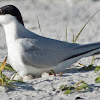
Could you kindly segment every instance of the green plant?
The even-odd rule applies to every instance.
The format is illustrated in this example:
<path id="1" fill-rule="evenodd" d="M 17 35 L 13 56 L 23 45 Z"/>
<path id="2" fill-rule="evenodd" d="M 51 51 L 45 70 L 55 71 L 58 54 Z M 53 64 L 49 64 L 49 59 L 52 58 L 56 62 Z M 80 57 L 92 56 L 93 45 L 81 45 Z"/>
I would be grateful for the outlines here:
<path id="1" fill-rule="evenodd" d="M 95 83 L 100 83 L 100 76 L 99 74 L 99 78 L 98 76 L 95 80 Z"/>
<path id="2" fill-rule="evenodd" d="M 95 72 L 96 72 L 100 71 L 100 66 L 98 66 L 95 68 Z"/>
<path id="3" fill-rule="evenodd" d="M 100 73 L 99 74 L 99 75 L 95 80 L 94 79 L 95 83 L 100 83 Z M 95 68 L 95 72 L 99 72 L 100 72 L 100 67 L 100 66 L 98 66 Z"/>
<path id="4" fill-rule="evenodd" d="M 89 89 L 89 85 L 83 81 L 78 81 L 80 82 L 73 84 L 75 85 L 69 86 L 67 84 L 65 85 L 61 85 L 59 89 L 62 91 L 64 91 L 64 94 L 71 94 L 71 93 L 83 91 L 83 93 L 85 89 L 85 91 Z"/>
<path id="5" fill-rule="evenodd" d="M 14 80 L 13 81 L 14 77 L 10 80 L 10 78 L 9 78 L 5 75 L 4 75 L 2 71 L 6 68 L 5 67 L 7 58 L 7 56 L 1 65 L 0 70 L 0 84 L 1 86 L 5 86 L 10 88 L 11 87 L 15 87 L 15 86 L 11 84 L 15 82 L 19 82 L 23 83 L 23 82 L 18 80 Z M 10 66 L 6 66 L 7 70 L 13 71 L 11 70 L 13 70 Z"/>
<path id="6" fill-rule="evenodd" d="M 90 17 L 90 18 L 85 24 L 80 31 L 73 42 L 75 43 L 83 30 L 86 26 L 91 20 L 100 10 L 100 8 L 96 13 L 91 16 L 93 17 Z"/>
<path id="7" fill-rule="evenodd" d="M 67 89 L 68 89 L 67 84 L 65 85 L 61 85 L 59 89 L 63 91 Z"/>
<path id="8" fill-rule="evenodd" d="M 81 29 L 77 35 L 75 39 L 74 34 L 73 32 L 73 43 L 75 43 L 79 37 L 81 33 L 86 26 L 91 20 L 100 10 L 100 9 L 95 13 L 94 13 L 90 18 Z M 91 65 L 93 65 L 94 59 L 94 55 L 92 59 Z M 67 39 L 67 24 L 66 26 L 66 41 Z M 90 68 L 90 65 L 89 66 Z"/>
<path id="9" fill-rule="evenodd" d="M 84 64 L 78 63 L 82 66 L 84 66 L 78 70 L 81 71 L 90 71 L 95 69 L 95 66 L 91 64 L 87 66 L 83 65 Z"/>
<path id="10" fill-rule="evenodd" d="M 74 92 L 70 89 L 74 88 L 70 86 L 70 88 L 69 86 L 67 90 L 65 90 L 64 94 L 70 94 Z"/>
<path id="11" fill-rule="evenodd" d="M 14 71 L 16 71 L 10 66 L 12 65 L 6 64 L 5 65 L 5 66 L 3 70 Z M 2 65 L 1 61 L 0 63 L 0 67 Z"/>
<path id="12" fill-rule="evenodd" d="M 73 89 L 74 91 L 74 87 L 70 86 L 68 88 L 67 84 L 65 85 L 61 85 L 59 89 L 62 91 L 65 91 L 64 94 L 70 94 L 74 92 Z"/>
<path id="13" fill-rule="evenodd" d="M 83 81 L 79 81 L 79 82 L 75 84 L 75 89 L 78 91 L 85 89 L 86 90 L 89 88 L 88 84 Z"/>

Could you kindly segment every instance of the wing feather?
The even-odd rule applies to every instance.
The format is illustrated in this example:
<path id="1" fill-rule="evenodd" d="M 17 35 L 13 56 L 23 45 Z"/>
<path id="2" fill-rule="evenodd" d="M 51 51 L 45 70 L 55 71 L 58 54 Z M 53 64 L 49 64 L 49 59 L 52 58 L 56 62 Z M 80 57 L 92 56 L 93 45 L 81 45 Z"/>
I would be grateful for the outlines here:
<path id="1" fill-rule="evenodd" d="M 71 53 L 72 55 L 74 51 L 73 52 L 74 48 L 75 48 L 79 46 L 79 44 L 73 43 L 69 43 L 61 41 L 50 39 L 44 37 L 40 37 L 42 38 L 34 39 L 28 38 L 20 39 L 20 44 L 22 45 L 23 51 L 22 59 L 25 64 L 35 66 L 38 68 L 42 68 L 40 67 L 44 68 L 48 66 L 48 67 L 55 66 L 61 62 L 68 57 L 70 57 Z"/>

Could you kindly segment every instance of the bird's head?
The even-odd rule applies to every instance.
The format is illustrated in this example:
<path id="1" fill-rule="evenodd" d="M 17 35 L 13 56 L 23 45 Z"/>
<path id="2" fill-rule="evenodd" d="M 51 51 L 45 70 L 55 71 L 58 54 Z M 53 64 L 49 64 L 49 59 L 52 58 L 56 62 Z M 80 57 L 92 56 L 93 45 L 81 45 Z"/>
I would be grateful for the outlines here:
<path id="1" fill-rule="evenodd" d="M 8 24 L 15 20 L 16 20 L 21 24 L 24 26 L 23 20 L 20 12 L 18 9 L 19 8 L 14 7 L 16 6 L 11 5 L 7 5 L 0 8 L 0 23 L 3 25 Z"/>

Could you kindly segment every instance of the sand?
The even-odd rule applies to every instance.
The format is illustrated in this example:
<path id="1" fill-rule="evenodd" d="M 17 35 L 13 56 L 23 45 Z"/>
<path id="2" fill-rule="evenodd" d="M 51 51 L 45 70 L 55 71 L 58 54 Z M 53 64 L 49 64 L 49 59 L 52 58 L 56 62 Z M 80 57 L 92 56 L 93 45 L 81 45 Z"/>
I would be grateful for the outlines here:
<path id="1" fill-rule="evenodd" d="M 72 42 L 73 38 L 73 33 L 75 37 L 76 36 L 83 26 L 92 15 L 99 9 L 100 9 L 100 1 L 98 0 L 32 0 L 4 0 L 0 0 L 0 7 L 1 7 L 8 4 L 12 4 L 18 7 L 20 10 L 22 14 L 25 24 L 26 28 L 40 35 L 51 38 L 55 39 L 59 39 L 63 41 L 66 41 L 66 23 L 67 25 L 68 33 L 67 40 L 68 42 Z M 80 97 L 85 99 L 83 100 L 100 100 L 100 84 L 94 83 L 94 79 L 98 77 L 98 74 L 93 71 L 86 71 L 88 72 L 79 71 L 76 67 L 77 63 L 72 66 L 71 66 L 69 70 L 65 70 L 65 73 L 60 77 L 59 75 L 55 76 L 57 77 L 53 76 L 42 77 L 30 80 L 25 83 L 15 83 L 16 88 L 10 89 L 0 87 L 0 100 L 75 100 L 76 97 Z M 100 41 L 100 20 L 99 22 L 100 16 L 100 11 L 88 24 L 81 34 L 77 41 L 77 43 L 83 44 L 88 43 L 96 42 Z M 72 85 L 75 83 L 80 82 L 78 81 L 82 80 L 89 84 L 90 88 L 88 91 L 79 93 L 77 92 L 67 95 L 63 93 L 65 92 L 59 91 L 59 89 L 60 85 L 65 84 Z M 3 61 L 4 59 L 7 55 L 7 49 L 4 30 L 2 26 L 0 26 L 0 61 Z M 91 61 L 92 57 L 86 57 L 88 58 L 84 58 L 77 62 L 80 62 L 85 65 L 87 65 L 91 64 Z M 36 15 L 38 16 L 40 22 L 42 33 L 42 34 L 41 33 L 38 27 L 38 23 Z M 96 65 L 100 65 L 100 61 L 99 59 L 94 61 L 95 66 Z M 5 72 L 6 74 L 10 75 L 13 73 L 11 72 Z M 100 55 L 96 56 L 94 57 L 96 58 L 100 58 Z"/>

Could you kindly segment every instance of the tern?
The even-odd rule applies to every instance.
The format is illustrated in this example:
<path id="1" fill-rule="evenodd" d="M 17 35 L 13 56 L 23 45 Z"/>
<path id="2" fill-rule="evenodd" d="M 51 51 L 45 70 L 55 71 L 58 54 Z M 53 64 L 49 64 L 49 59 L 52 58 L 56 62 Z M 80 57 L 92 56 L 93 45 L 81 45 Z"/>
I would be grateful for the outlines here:
<path id="1" fill-rule="evenodd" d="M 63 71 L 64 71 L 64 69 L 70 66 L 74 63 L 81 59 L 81 58 L 90 56 L 95 55 L 100 53 L 100 42 L 99 42 L 88 44 L 68 43 L 70 42 L 61 41 L 40 36 L 32 32 L 25 28 L 23 20 L 20 12 L 17 7 L 16 7 L 13 5 L 7 5 L 0 8 L 0 23 L 3 27 L 5 31 L 7 47 L 8 49 L 8 58 L 9 62 L 15 71 L 17 71 L 20 76 L 23 77 L 29 75 L 40 75 L 44 72 L 46 72 L 50 71 L 50 69 L 54 70 L 57 73 Z"/>

